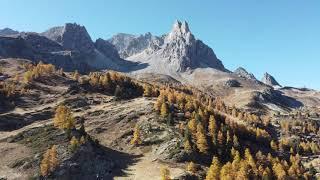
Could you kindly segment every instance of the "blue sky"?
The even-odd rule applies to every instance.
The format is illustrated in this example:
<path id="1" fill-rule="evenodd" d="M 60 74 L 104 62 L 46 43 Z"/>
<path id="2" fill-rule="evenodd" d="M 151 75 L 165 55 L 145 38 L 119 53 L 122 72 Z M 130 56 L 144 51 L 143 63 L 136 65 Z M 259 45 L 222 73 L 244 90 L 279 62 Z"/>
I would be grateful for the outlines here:
<path id="1" fill-rule="evenodd" d="M 67 22 L 76 22 L 85 26 L 93 39 L 101 37 L 106 39 L 119 32 L 138 34 L 150 32 L 158 36 L 169 31 L 175 19 L 185 20 L 189 22 L 190 28 L 197 38 L 202 40 L 212 48 L 228 69 L 233 70 L 240 66 L 255 74 L 259 80 L 266 71 L 274 76 L 283 85 L 300 87 L 304 86 L 320 90 L 320 1 L 316 0 L 303 1 L 299 0 L 260 0 L 223 1 L 207 0 L 196 1 L 180 0 L 163 0 L 159 1 L 153 0 L 60 0 L 0 0 L 0 28 L 9 27 L 17 30 L 41 32 L 53 26 L 61 25 Z"/>

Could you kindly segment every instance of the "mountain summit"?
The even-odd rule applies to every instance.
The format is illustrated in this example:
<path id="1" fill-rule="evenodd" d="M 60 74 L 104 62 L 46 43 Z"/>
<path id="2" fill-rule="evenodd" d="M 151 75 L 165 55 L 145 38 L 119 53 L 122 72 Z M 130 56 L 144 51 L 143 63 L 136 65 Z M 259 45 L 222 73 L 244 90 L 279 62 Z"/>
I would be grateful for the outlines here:
<path id="1" fill-rule="evenodd" d="M 215 54 L 211 48 L 206 45 L 201 41 L 196 39 L 189 29 L 188 23 L 184 21 L 185 22 L 176 21 L 173 26 L 172 31 L 165 37 L 163 48 L 162 57 L 172 60 L 171 63 L 173 64 L 177 71 L 184 71 L 188 69 L 188 68 L 192 69 L 200 67 L 209 67 L 221 70 L 224 70 L 224 67 L 220 60 L 218 60 Z"/>
<path id="2" fill-rule="evenodd" d="M 90 36 L 87 31 L 85 27 L 74 23 L 67 23 L 63 26 L 54 27 L 42 33 L 42 35 L 58 43 L 64 47 L 65 48 L 70 50 L 74 50 L 85 53 L 92 53 L 94 50 L 94 44 L 92 41 Z"/>
<path id="3" fill-rule="evenodd" d="M 242 67 L 237 68 L 234 72 L 234 74 L 235 74 L 240 77 L 250 80 L 257 81 L 257 80 L 253 74 L 248 72 L 247 71 L 247 70 Z"/>
<path id="4" fill-rule="evenodd" d="M 266 72 L 263 77 L 261 81 L 265 84 L 271 86 L 281 86 L 275 79 L 274 77 Z"/>
<path id="5" fill-rule="evenodd" d="M 201 41 L 195 38 L 195 37 L 191 32 L 187 22 L 176 21 L 173 25 L 171 31 L 167 34 L 160 36 L 160 37 L 149 34 L 138 36 L 123 34 L 119 34 L 113 37 L 109 41 L 120 51 L 120 55 L 128 60 L 142 63 L 148 65 L 146 69 L 143 69 L 144 72 L 156 72 L 160 74 L 165 74 L 170 75 L 198 68 L 213 68 L 222 71 L 226 71 L 221 61 L 216 56 L 212 49 Z M 117 40 L 126 39 L 126 43 Z"/>

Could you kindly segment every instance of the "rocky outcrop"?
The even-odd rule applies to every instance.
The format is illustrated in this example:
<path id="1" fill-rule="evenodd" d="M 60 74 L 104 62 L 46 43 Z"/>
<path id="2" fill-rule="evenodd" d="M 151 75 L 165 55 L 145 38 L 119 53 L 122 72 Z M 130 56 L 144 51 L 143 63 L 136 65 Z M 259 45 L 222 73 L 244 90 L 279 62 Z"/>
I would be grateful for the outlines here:
<path id="1" fill-rule="evenodd" d="M 77 24 L 68 23 L 63 26 L 55 27 L 43 33 L 21 33 L 8 36 L 2 36 L 0 39 L 0 57 L 5 58 L 22 58 L 31 60 L 37 62 L 41 60 L 44 62 L 53 64 L 60 68 L 62 68 L 67 71 L 72 71 L 76 69 L 81 72 L 92 70 L 106 69 L 121 70 L 120 65 L 124 63 L 119 56 L 114 46 L 108 42 L 100 39 L 93 43 L 85 27 Z"/>
<path id="2" fill-rule="evenodd" d="M 0 57 L 3 58 L 8 58 L 10 57 L 15 58 L 19 58 L 34 59 L 34 55 L 35 51 L 33 49 L 23 38 L 19 37 L 15 38 L 16 37 L 0 37 Z"/>
<path id="3" fill-rule="evenodd" d="M 261 81 L 265 84 L 271 86 L 281 86 L 275 79 L 274 77 L 266 72 L 263 77 Z"/>
<path id="4" fill-rule="evenodd" d="M 45 52 L 53 52 L 64 51 L 64 48 L 59 44 L 58 43 L 36 33 L 21 33 L 19 36 L 25 40 L 32 48 L 38 51 Z"/>
<path id="5" fill-rule="evenodd" d="M 158 46 L 163 44 L 163 39 L 159 37 L 155 36 L 154 36 L 150 33 L 145 33 L 147 34 L 137 36 L 129 34 L 121 33 L 120 33 L 107 40 L 115 46 L 119 53 L 121 58 L 126 58 L 133 55 L 137 54 L 150 47 L 154 47 L 158 45 Z"/>
<path id="6" fill-rule="evenodd" d="M 224 84 L 223 83 L 224 87 L 240 87 L 241 85 L 237 80 L 233 79 L 231 79 L 227 80 Z"/>
<path id="7" fill-rule="evenodd" d="M 62 45 L 65 49 L 77 51 L 88 54 L 93 53 L 95 48 L 90 36 L 87 31 L 85 27 L 74 23 L 66 23 L 64 26 L 56 27 L 50 29 L 43 33 L 41 34 L 44 36 Z"/>
<path id="8" fill-rule="evenodd" d="M 95 48 L 105 55 L 107 57 L 113 58 L 116 59 L 120 59 L 120 57 L 117 50 L 115 46 L 108 41 L 104 40 L 100 38 L 98 39 L 97 39 L 94 45 L 95 45 Z"/>
<path id="9" fill-rule="evenodd" d="M 233 73 L 242 78 L 244 78 L 250 80 L 257 81 L 257 80 L 253 74 L 246 71 L 244 68 L 240 67 L 236 69 Z"/>
<path id="10" fill-rule="evenodd" d="M 0 36 L 9 36 L 19 34 L 19 32 L 11 29 L 9 28 L 3 28 L 5 29 L 0 29 Z"/>
<path id="11" fill-rule="evenodd" d="M 28 59 L 37 62 L 41 60 L 46 63 L 50 63 L 62 68 L 67 71 L 71 71 L 77 68 L 81 73 L 93 68 L 89 64 L 83 61 L 83 56 L 79 53 L 68 51 L 52 51 L 55 50 L 61 50 L 60 45 L 44 37 L 40 36 L 36 34 L 23 34 L 16 37 L 0 37 L 0 58 L 19 58 Z"/>
<path id="12" fill-rule="evenodd" d="M 170 33 L 165 37 L 162 54 L 162 57 L 170 60 L 171 65 L 178 71 L 184 71 L 188 69 L 193 69 L 199 67 L 209 67 L 221 70 L 224 70 L 224 67 L 220 60 L 218 59 L 212 49 L 210 48 L 201 41 L 196 39 L 190 30 L 187 22 L 176 21 Z"/>

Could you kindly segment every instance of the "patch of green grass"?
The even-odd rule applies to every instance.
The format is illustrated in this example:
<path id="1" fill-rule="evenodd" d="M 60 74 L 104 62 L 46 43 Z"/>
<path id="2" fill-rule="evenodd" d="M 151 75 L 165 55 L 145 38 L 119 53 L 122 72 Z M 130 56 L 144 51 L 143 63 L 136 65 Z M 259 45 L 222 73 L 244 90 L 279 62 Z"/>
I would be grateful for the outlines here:
<path id="1" fill-rule="evenodd" d="M 68 142 L 68 139 L 65 132 L 55 128 L 51 125 L 49 126 L 41 127 L 32 129 L 28 131 L 23 132 L 17 135 L 11 142 L 15 142 L 23 144 L 30 148 L 35 152 L 33 153 L 43 152 L 53 145 L 55 144 L 59 144 L 63 143 Z"/>

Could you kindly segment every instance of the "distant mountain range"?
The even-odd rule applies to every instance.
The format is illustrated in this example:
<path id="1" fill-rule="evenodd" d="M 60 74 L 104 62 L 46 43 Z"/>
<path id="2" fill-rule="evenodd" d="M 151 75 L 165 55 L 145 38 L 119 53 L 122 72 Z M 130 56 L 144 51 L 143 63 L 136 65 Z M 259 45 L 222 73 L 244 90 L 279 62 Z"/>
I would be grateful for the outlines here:
<path id="1" fill-rule="evenodd" d="M 234 103 L 239 106 L 244 106 L 248 107 L 255 106 L 257 101 L 269 108 L 274 108 L 273 104 L 280 108 L 287 107 L 295 108 L 300 106 L 304 102 L 308 102 L 308 105 L 313 106 L 320 102 L 320 97 L 313 101 L 304 101 L 304 96 L 298 100 L 286 96 L 288 89 L 282 93 L 280 84 L 270 74 L 266 73 L 261 81 L 257 80 L 253 74 L 240 67 L 233 72 L 225 68 L 221 60 L 219 60 L 212 49 L 192 34 L 187 22 L 175 21 L 170 32 L 161 36 L 155 36 L 150 33 L 139 35 L 134 35 L 122 33 L 117 34 L 109 39 L 98 39 L 94 42 L 91 38 L 85 27 L 74 23 L 67 23 L 63 26 L 54 27 L 42 33 L 26 32 L 20 32 L 7 28 L 0 30 L 0 58 L 22 58 L 31 60 L 35 62 L 42 61 L 53 64 L 67 71 L 79 70 L 81 72 L 86 72 L 96 70 L 104 70 L 109 69 L 124 72 L 140 78 L 155 77 L 154 74 L 159 74 L 158 78 L 171 79 L 189 84 L 217 96 L 224 96 L 227 102 Z"/>
<path id="2" fill-rule="evenodd" d="M 195 39 L 194 35 L 190 31 L 187 23 L 176 21 L 171 32 L 160 37 L 154 36 L 150 33 L 138 36 L 121 33 L 114 36 L 108 40 L 99 39 L 93 42 L 85 27 L 77 24 L 68 23 L 63 26 L 54 27 L 42 33 L 28 33 L 15 31 L 7 28 L 0 31 L 0 40 L 1 50 L 0 55 L 2 58 L 11 57 L 15 57 L 31 59 L 35 61 L 41 60 L 55 64 L 67 70 L 80 69 L 83 71 L 90 68 L 101 69 L 113 69 L 123 71 L 131 71 L 136 69 L 141 64 L 148 63 L 149 68 L 158 69 L 158 64 L 167 64 L 170 70 L 174 72 L 181 72 L 200 67 L 209 67 L 225 71 L 223 64 L 216 56 L 212 49 L 199 40 Z M 134 61 L 137 67 L 130 63 L 130 61 Z M 129 62 L 122 60 L 128 58 Z M 19 50 L 14 48 L 20 46 Z"/>

